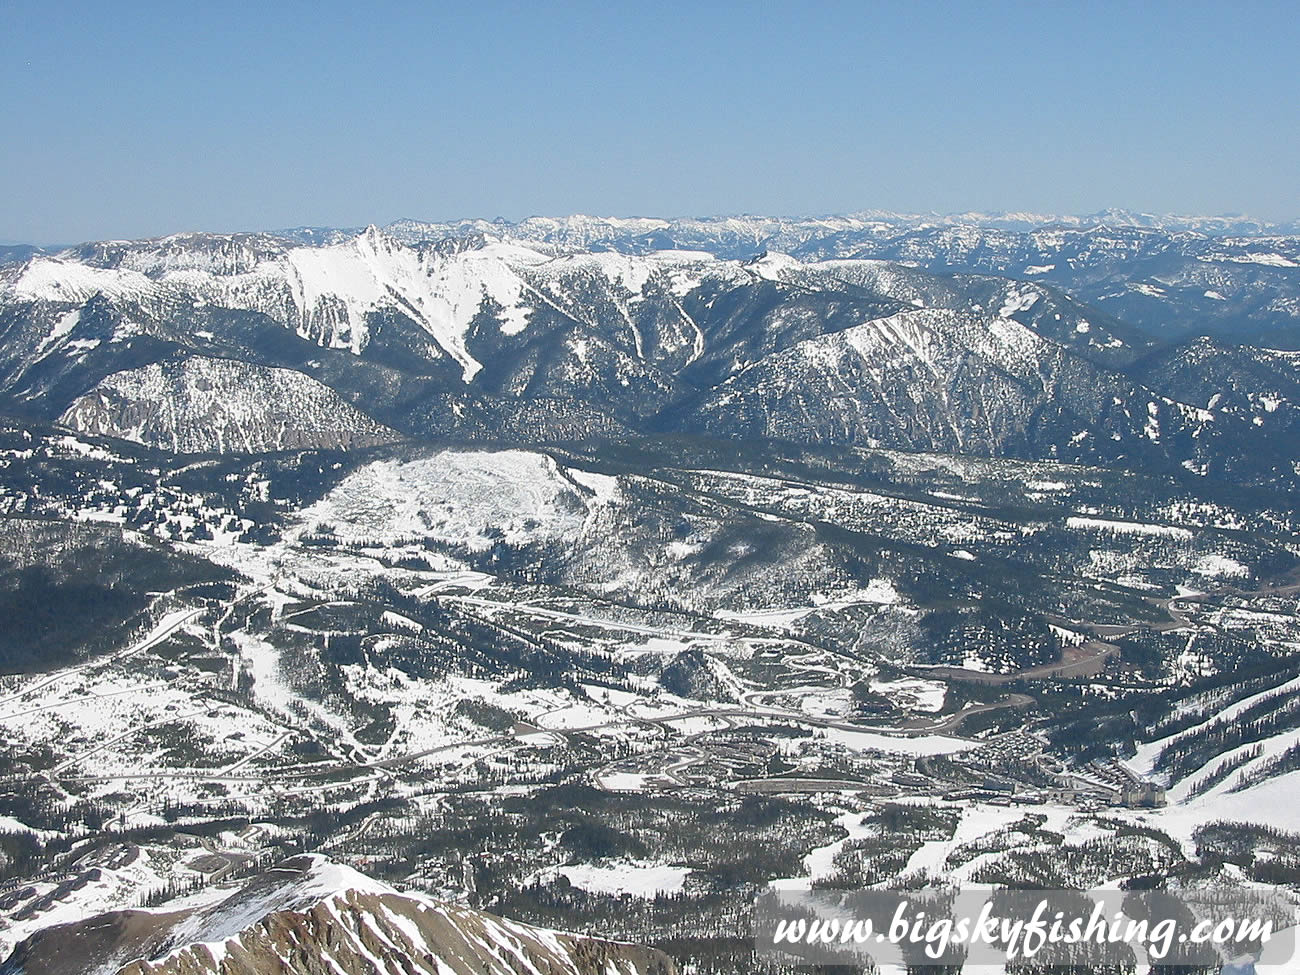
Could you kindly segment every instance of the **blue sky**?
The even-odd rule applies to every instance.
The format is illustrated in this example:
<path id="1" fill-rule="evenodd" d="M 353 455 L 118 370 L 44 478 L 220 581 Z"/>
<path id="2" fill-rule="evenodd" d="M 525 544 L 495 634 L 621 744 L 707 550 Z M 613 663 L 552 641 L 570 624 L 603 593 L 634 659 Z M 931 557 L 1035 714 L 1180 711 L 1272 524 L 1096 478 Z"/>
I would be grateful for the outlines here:
<path id="1" fill-rule="evenodd" d="M 1089 212 L 1109 205 L 1168 212 L 1244 212 L 1273 220 L 1300 217 L 1300 115 L 1296 61 L 1300 20 L 1293 3 L 671 3 L 315 3 L 61 3 L 56 0 L 0 0 L 0 239 L 57 242 L 175 232 L 382 223 L 401 217 L 436 219 L 582 212 L 614 215 L 815 214 L 864 209 Z"/>

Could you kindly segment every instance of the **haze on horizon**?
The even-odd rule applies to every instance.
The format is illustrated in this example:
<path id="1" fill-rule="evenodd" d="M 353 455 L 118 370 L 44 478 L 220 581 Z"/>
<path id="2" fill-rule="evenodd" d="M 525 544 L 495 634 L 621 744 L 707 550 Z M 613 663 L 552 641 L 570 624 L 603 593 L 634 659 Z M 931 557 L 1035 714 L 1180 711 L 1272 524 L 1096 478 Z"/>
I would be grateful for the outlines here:
<path id="1" fill-rule="evenodd" d="M 0 149 L 0 239 L 42 243 L 315 225 L 348 227 L 396 220 L 572 214 L 675 216 L 741 213 L 808 215 L 879 209 L 904 212 L 1021 211 L 1080 215 L 1112 207 L 1157 213 L 1241 213 L 1276 222 L 1299 217 L 1300 109 L 1290 89 L 1300 18 L 1280 1 L 1234 7 L 1169 2 L 1059 6 L 823 3 L 765 9 L 737 3 L 664 3 L 629 9 L 580 1 L 555 4 L 210 5 L 189 10 L 152 1 L 112 6 L 11 0 L 0 9 L 0 78 L 5 90 Z"/>

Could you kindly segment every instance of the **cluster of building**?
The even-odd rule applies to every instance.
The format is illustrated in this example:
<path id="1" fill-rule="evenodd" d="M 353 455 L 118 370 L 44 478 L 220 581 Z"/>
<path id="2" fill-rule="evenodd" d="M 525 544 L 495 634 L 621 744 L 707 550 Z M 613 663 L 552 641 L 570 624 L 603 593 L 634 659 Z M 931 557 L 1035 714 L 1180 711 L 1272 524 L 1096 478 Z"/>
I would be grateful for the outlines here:
<path id="1" fill-rule="evenodd" d="M 1066 771 L 1063 775 L 1071 788 L 1081 795 L 1096 798 L 1108 804 L 1136 808 L 1156 808 L 1166 805 L 1165 788 L 1161 783 L 1140 776 L 1120 760 L 1113 759 L 1107 761 L 1095 760 L 1082 769 Z"/>

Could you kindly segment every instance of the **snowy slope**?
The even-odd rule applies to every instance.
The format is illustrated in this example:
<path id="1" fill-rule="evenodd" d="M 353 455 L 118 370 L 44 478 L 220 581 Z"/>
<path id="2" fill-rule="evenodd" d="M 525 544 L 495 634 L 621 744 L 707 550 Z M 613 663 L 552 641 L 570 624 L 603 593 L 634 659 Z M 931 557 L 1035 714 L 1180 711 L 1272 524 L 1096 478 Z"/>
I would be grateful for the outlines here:
<path id="1" fill-rule="evenodd" d="M 382 460 L 365 465 L 347 477 L 323 499 L 300 513 L 308 528 L 326 526 L 343 541 L 393 545 L 412 538 L 426 538 L 475 551 L 486 550 L 498 539 L 513 544 L 569 538 L 579 531 L 590 513 L 616 496 L 618 486 L 613 478 L 560 468 L 548 455 L 523 451 L 446 451 L 411 461 Z"/>
<path id="2" fill-rule="evenodd" d="M 733 436 L 748 435 L 976 454 L 1046 455 L 1064 458 L 1111 457 L 1140 443 L 1143 450 L 1175 440 L 1196 438 L 1212 424 L 1213 415 L 1166 399 L 1071 356 L 1014 319 L 923 308 L 864 323 L 844 331 L 811 339 L 756 363 L 717 387 L 688 422 L 693 430 L 729 430 Z"/>
<path id="3" fill-rule="evenodd" d="M 392 441 L 398 436 L 341 399 L 332 389 L 296 371 L 195 356 L 178 362 L 166 362 L 113 374 L 75 402 L 62 416 L 62 422 L 82 432 L 113 436 L 184 453 L 211 452 L 257 452 L 316 447 L 362 447 Z"/>

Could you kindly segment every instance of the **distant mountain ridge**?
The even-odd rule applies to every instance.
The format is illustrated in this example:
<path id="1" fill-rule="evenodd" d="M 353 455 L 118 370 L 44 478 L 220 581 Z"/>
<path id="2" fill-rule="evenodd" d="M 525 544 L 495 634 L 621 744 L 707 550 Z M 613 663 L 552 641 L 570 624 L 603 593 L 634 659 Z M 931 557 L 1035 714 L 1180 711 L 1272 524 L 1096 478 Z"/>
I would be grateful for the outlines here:
<path id="1" fill-rule="evenodd" d="M 402 218 L 383 226 L 386 231 L 398 238 L 462 236 L 471 233 L 539 240 L 552 233 L 585 234 L 615 238 L 685 227 L 735 229 L 742 227 L 802 227 L 823 232 L 884 225 L 913 229 L 929 227 L 963 226 L 1010 231 L 1028 231 L 1052 227 L 1076 229 L 1115 228 L 1143 228 L 1173 233 L 1190 232 L 1213 236 L 1300 235 L 1300 218 L 1287 221 L 1269 221 L 1242 214 L 1201 215 L 1191 214 L 1158 214 L 1122 208 L 1107 208 L 1088 214 L 1056 214 L 1026 211 L 907 212 L 871 209 L 816 216 L 784 216 L 740 214 L 699 217 L 623 217 L 574 214 L 563 216 L 530 216 L 516 220 L 475 218 L 432 220 Z M 228 236 L 260 233 L 301 244 L 316 246 L 337 243 L 364 232 L 364 226 L 305 225 L 296 227 L 240 232 Z M 0 264 L 36 253 L 55 253 L 64 248 L 15 240 L 0 242 Z"/>
<path id="2" fill-rule="evenodd" d="M 429 233 L 438 236 L 455 236 L 473 232 L 538 240 L 569 238 L 578 246 L 587 246 L 593 241 L 617 239 L 660 232 L 750 236 L 762 239 L 777 230 L 814 236 L 855 230 L 908 229 L 960 226 L 1018 232 L 1047 228 L 1094 229 L 1103 227 L 1152 229 L 1171 233 L 1190 232 L 1212 235 L 1293 235 L 1300 232 L 1300 221 L 1273 222 L 1242 215 L 1199 216 L 1195 215 L 1159 215 L 1111 207 L 1085 216 L 1020 212 L 907 213 L 874 209 L 811 217 L 783 217 L 750 214 L 703 217 L 606 217 L 581 214 L 558 217 L 532 216 L 517 221 L 473 219 L 430 221 L 406 218 L 390 223 L 386 229 L 399 239 Z M 318 228 L 298 228 L 287 235 L 319 238 L 334 231 Z"/>

